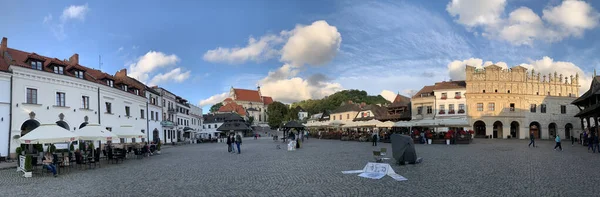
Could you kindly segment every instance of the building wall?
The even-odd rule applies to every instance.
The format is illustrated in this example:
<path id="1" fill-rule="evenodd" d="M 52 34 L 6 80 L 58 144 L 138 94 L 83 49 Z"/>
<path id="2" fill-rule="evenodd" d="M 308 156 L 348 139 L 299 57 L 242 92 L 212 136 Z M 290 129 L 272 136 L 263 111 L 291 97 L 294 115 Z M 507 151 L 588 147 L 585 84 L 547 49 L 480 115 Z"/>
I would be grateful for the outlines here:
<path id="1" fill-rule="evenodd" d="M 435 109 L 435 104 L 436 106 L 435 98 L 434 96 L 430 96 L 428 97 L 414 97 L 411 102 L 412 102 L 412 107 L 411 111 L 413 120 L 426 119 L 432 119 L 436 116 Z M 427 114 L 427 106 L 431 106 L 432 108 L 432 113 Z M 422 112 L 420 115 L 418 112 L 418 108 L 422 106 Z"/>
<path id="2" fill-rule="evenodd" d="M 148 91 L 146 91 L 146 96 L 148 99 L 148 110 L 147 114 L 148 126 L 148 131 L 149 141 L 154 141 L 155 139 L 155 130 L 156 132 L 157 138 L 162 140 L 163 138 L 161 134 L 162 132 L 162 128 L 161 124 L 162 118 L 162 107 L 160 106 L 162 102 L 162 100 L 160 96 L 152 93 Z M 151 96 L 156 99 L 156 105 L 151 104 L 150 101 L 150 96 Z M 151 113 L 158 113 L 158 115 L 153 117 L 152 117 Z"/>
<path id="3" fill-rule="evenodd" d="M 0 94 L 0 156 L 8 156 L 10 151 L 9 150 L 9 141 L 12 137 L 9 132 L 11 119 L 10 118 L 10 96 L 11 98 L 10 89 L 11 77 L 10 73 L 0 72 L 0 90 L 2 90 L 2 94 Z"/>
<path id="4" fill-rule="evenodd" d="M 358 112 L 359 111 L 347 111 L 349 112 L 335 113 L 330 114 L 330 121 L 335 121 L 352 122 L 355 117 L 357 116 Z M 341 120 L 340 118 L 341 115 Z"/>
<path id="5" fill-rule="evenodd" d="M 101 125 L 114 131 L 118 129 L 132 129 L 137 132 L 144 132 L 144 137 L 147 136 L 146 108 L 146 97 L 139 96 L 117 89 L 102 85 L 100 85 L 100 103 Z M 111 102 L 111 113 L 107 112 L 106 102 Z M 130 117 L 126 116 L 125 106 L 130 106 Z M 141 110 L 144 109 L 144 119 L 141 118 Z M 125 139 L 125 142 L 132 142 L 132 139 Z M 119 142 L 119 139 L 113 139 L 113 142 Z M 124 126 L 131 126 L 131 128 L 121 128 Z M 141 139 L 134 139 L 138 142 L 141 142 Z"/>
<path id="6" fill-rule="evenodd" d="M 84 121 L 84 117 L 88 116 L 88 123 L 98 123 L 98 109 L 97 105 L 98 101 L 98 89 L 97 84 L 80 79 L 62 75 L 18 67 L 11 66 L 13 73 L 12 99 L 14 104 L 12 111 L 12 122 L 10 153 L 14 155 L 16 147 L 20 146 L 20 141 L 12 138 L 15 135 L 21 136 L 21 127 L 24 122 L 30 119 L 30 114 L 32 111 L 35 115 L 34 119 L 41 124 L 55 124 L 60 120 L 59 115 L 64 114 L 63 121 L 67 123 L 71 132 L 77 130 Z M 27 104 L 27 96 L 26 89 L 28 88 L 37 89 L 37 104 Z M 65 92 L 65 107 L 56 106 L 56 92 Z M 89 110 L 82 108 L 82 96 L 89 96 Z"/>
<path id="7" fill-rule="evenodd" d="M 162 117 L 164 122 L 165 120 L 170 121 L 174 123 L 177 123 L 177 118 L 176 116 L 177 112 L 173 113 L 169 113 L 169 103 L 171 103 L 173 109 L 177 108 L 176 107 L 175 95 L 172 94 L 166 91 L 161 88 L 154 89 L 160 93 L 161 93 L 161 101 L 162 111 L 165 118 Z M 169 127 L 163 126 L 161 131 L 161 135 L 160 135 L 163 143 L 166 143 L 177 142 L 178 138 L 177 136 L 176 127 Z M 164 101 L 164 106 L 163 104 Z"/>
<path id="8" fill-rule="evenodd" d="M 513 129 L 518 129 L 518 133 L 515 137 L 522 139 L 529 138 L 530 124 L 538 122 L 541 129 L 540 134 L 542 139 L 554 138 L 550 135 L 549 128 L 550 124 L 556 124 L 556 133 L 565 138 L 565 125 L 570 124 L 573 128 L 572 134 L 577 137 L 581 131 L 579 120 L 573 116 L 579 111 L 576 107 L 569 104 L 578 96 L 578 76 L 569 77 L 570 81 L 560 79 L 562 75 L 552 75 L 550 81 L 539 74 L 528 74 L 523 67 L 516 67 L 509 70 L 504 70 L 494 67 L 488 67 L 484 70 L 467 67 L 467 104 L 469 121 L 472 126 L 470 129 L 476 130 L 474 124 L 478 121 L 484 121 L 486 135 L 493 135 L 496 128 L 498 138 L 506 138 L 510 135 L 511 124 L 516 123 Z M 541 104 L 546 104 L 546 113 L 541 113 Z M 566 113 L 561 113 L 561 105 L 566 106 Z M 532 104 L 536 105 L 535 113 L 530 110 Z M 483 110 L 478 110 L 478 103 L 483 104 Z M 490 103 L 495 107 L 491 110 Z M 514 108 L 510 106 L 514 103 Z"/>
<path id="9" fill-rule="evenodd" d="M 434 94 L 436 99 L 436 106 L 434 106 L 434 110 L 436 114 L 436 119 L 453 118 L 462 118 L 466 119 L 467 115 L 467 105 L 466 98 L 464 95 L 467 89 L 454 89 L 434 90 Z M 464 113 L 459 113 L 459 104 L 463 104 L 465 106 Z M 449 105 L 454 104 L 454 114 L 449 114 L 450 110 Z M 440 115 L 440 105 L 444 106 L 445 113 Z M 443 100 L 442 96 L 443 92 L 447 94 L 447 98 Z M 457 91 L 461 97 L 457 100 L 455 96 Z"/>
<path id="10" fill-rule="evenodd" d="M 299 120 L 303 120 L 307 118 L 308 118 L 308 112 L 299 112 L 298 115 Z"/>

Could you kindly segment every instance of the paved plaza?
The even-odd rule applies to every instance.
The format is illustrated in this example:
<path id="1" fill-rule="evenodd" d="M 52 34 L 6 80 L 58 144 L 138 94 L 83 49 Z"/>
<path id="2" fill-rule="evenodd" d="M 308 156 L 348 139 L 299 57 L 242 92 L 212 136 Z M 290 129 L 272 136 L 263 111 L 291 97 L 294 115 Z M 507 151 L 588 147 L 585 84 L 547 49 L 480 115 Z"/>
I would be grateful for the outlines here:
<path id="1" fill-rule="evenodd" d="M 369 143 L 309 139 L 300 150 L 287 152 L 283 143 L 265 139 L 255 140 L 247 137 L 242 145 L 242 154 L 227 154 L 225 143 L 196 144 L 166 148 L 161 155 L 139 160 L 130 159 L 121 164 L 104 165 L 100 168 L 88 170 L 78 170 L 63 174 L 56 178 L 51 176 L 23 178 L 13 169 L 1 170 L 0 190 L 3 196 L 152 196 L 597 196 L 600 191 L 596 186 L 597 178 L 600 173 L 600 154 L 587 153 L 586 148 L 579 146 L 571 147 L 570 142 L 564 146 L 564 152 L 552 151 L 554 144 L 550 141 L 538 141 L 539 148 L 528 148 L 526 140 L 476 140 L 472 145 L 416 145 L 417 154 L 425 160 L 422 164 L 402 166 L 392 165 L 395 171 L 409 180 L 398 182 L 387 176 L 380 180 L 373 180 L 359 177 L 355 174 L 342 174 L 341 170 L 360 170 L 370 160 L 373 148 Z M 391 151 L 391 144 L 380 144 L 379 148 L 386 147 Z M 276 149 L 276 145 L 281 145 L 282 149 Z"/>

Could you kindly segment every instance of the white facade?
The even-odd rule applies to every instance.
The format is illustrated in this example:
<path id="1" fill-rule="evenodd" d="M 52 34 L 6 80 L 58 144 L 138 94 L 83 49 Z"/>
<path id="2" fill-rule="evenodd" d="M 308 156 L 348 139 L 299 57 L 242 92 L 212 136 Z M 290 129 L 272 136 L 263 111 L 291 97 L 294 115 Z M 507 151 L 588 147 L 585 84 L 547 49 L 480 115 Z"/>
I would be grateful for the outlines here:
<path id="1" fill-rule="evenodd" d="M 175 124 L 177 120 L 176 117 L 176 99 L 175 95 L 166 90 L 162 88 L 157 87 L 153 89 L 161 94 L 161 98 L 162 114 L 163 121 L 161 123 L 162 128 L 161 133 L 161 141 L 164 143 L 168 143 L 177 142 L 178 138 L 176 134 L 176 129 Z"/>
<path id="2" fill-rule="evenodd" d="M 16 147 L 20 146 L 19 138 L 22 134 L 21 128 L 26 121 L 35 122 L 39 124 L 56 124 L 60 121 L 65 122 L 64 127 L 71 131 L 79 129 L 80 125 L 85 122 L 87 117 L 89 123 L 98 123 L 98 84 L 81 79 L 63 75 L 14 66 L 9 66 L 13 73 L 12 90 L 12 100 L 14 104 L 12 111 L 12 124 L 10 148 L 11 154 L 14 154 Z M 57 93 L 64 93 L 64 106 L 57 101 Z M 82 97 L 87 97 L 90 104 L 84 107 L 82 103 Z M 30 92 L 30 99 L 28 103 L 28 88 Z M 36 93 L 31 93 L 32 89 Z"/>
<path id="3" fill-rule="evenodd" d="M 202 108 L 198 107 L 200 106 L 190 105 L 191 109 L 190 113 L 191 119 L 190 127 L 194 130 L 194 135 L 193 139 L 199 138 L 200 137 L 200 133 L 202 130 L 203 119 L 202 116 Z"/>
<path id="4" fill-rule="evenodd" d="M 146 138 L 147 131 L 146 112 L 146 101 L 145 97 L 132 94 L 119 89 L 103 85 L 100 85 L 100 103 L 101 125 L 105 127 L 108 130 L 112 131 L 123 128 L 120 127 L 127 126 L 123 129 L 132 129 L 138 132 L 143 132 Z M 132 139 L 123 139 L 125 143 L 134 141 Z M 113 142 L 118 143 L 119 139 L 114 139 Z M 135 142 L 141 142 L 141 139 L 135 139 Z M 127 114 L 126 108 L 129 108 L 129 114 Z"/>
<path id="5" fill-rule="evenodd" d="M 307 118 L 308 118 L 308 112 L 304 111 L 300 111 L 299 113 L 298 111 L 298 116 L 299 120 L 303 120 Z"/>
<path id="6" fill-rule="evenodd" d="M 10 114 L 10 102 L 11 96 L 10 92 L 11 88 L 11 77 L 10 73 L 0 71 L 0 89 L 2 93 L 0 96 L 0 156 L 4 157 L 9 155 L 9 141 L 11 137 L 9 130 L 10 130 L 10 121 L 11 123 Z M 0 61 L 4 61 L 1 58 Z"/>
<path id="7" fill-rule="evenodd" d="M 467 88 L 458 88 L 454 89 L 446 89 L 434 90 L 435 104 L 434 109 L 435 115 L 435 119 L 460 119 L 467 120 L 467 107 L 465 93 Z M 447 131 L 448 127 L 441 127 L 436 129 L 439 132 L 443 132 Z"/>
<path id="8" fill-rule="evenodd" d="M 146 98 L 148 99 L 147 112 L 148 129 L 149 141 L 156 141 L 162 138 L 162 128 L 161 124 L 162 120 L 162 108 L 160 105 L 162 101 L 160 94 L 156 94 L 149 90 L 146 90 Z"/>

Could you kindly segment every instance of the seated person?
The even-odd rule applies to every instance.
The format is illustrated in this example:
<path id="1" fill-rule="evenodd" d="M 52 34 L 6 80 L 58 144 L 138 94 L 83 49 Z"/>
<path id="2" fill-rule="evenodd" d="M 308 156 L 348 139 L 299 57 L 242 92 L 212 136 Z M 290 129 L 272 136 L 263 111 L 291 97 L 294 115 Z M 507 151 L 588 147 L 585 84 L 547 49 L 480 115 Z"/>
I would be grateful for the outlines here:
<path id="1" fill-rule="evenodd" d="M 44 168 L 48 169 L 53 173 L 54 177 L 57 177 L 57 173 L 56 166 L 54 166 L 53 161 L 53 156 L 49 153 L 51 152 L 47 152 L 45 155 L 43 162 L 43 164 Z"/>

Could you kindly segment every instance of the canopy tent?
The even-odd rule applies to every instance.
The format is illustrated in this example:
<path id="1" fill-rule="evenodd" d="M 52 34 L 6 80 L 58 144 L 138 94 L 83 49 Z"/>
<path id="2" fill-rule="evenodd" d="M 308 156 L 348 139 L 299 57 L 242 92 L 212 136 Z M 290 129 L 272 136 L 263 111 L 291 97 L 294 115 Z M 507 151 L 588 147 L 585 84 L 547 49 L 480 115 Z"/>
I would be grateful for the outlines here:
<path id="1" fill-rule="evenodd" d="M 413 122 L 409 121 L 401 121 L 394 123 L 394 125 L 392 126 L 397 127 L 411 127 L 415 124 Z"/>
<path id="2" fill-rule="evenodd" d="M 114 130 L 113 133 L 117 135 L 120 138 L 144 138 L 144 133 L 137 131 L 136 132 L 132 126 L 122 126 Z"/>
<path id="3" fill-rule="evenodd" d="M 120 138 L 118 136 L 106 130 L 101 126 L 97 124 L 89 124 L 84 127 L 74 132 L 74 134 L 78 136 L 80 140 L 103 141 L 101 140 L 111 141 L 114 139 Z"/>
<path id="4" fill-rule="evenodd" d="M 358 127 L 375 127 L 379 124 L 381 124 L 381 122 L 377 120 L 373 119 L 372 119 L 368 121 L 361 121 L 357 123 L 358 125 Z"/>
<path id="5" fill-rule="evenodd" d="M 385 122 L 381 122 L 375 126 L 379 127 L 388 128 L 389 128 L 394 126 L 395 124 L 395 123 L 391 121 L 387 121 Z"/>
<path id="6" fill-rule="evenodd" d="M 328 126 L 339 127 L 345 124 L 345 123 L 342 122 L 337 120 L 333 120 L 335 121 L 330 121 L 328 124 Z"/>
<path id="7" fill-rule="evenodd" d="M 348 123 L 343 125 L 342 128 L 348 128 L 357 127 L 359 123 L 360 122 L 348 122 Z"/>
<path id="8" fill-rule="evenodd" d="M 439 126 L 444 127 L 466 127 L 470 126 L 467 120 L 465 119 L 440 119 L 439 121 L 438 119 Z"/>
<path id="9" fill-rule="evenodd" d="M 419 120 L 410 121 L 413 122 L 413 126 L 420 127 L 434 127 L 439 126 L 439 122 L 433 119 L 423 119 Z"/>
<path id="10" fill-rule="evenodd" d="M 61 127 L 54 123 L 50 124 L 42 124 L 25 135 L 19 138 L 20 142 L 24 144 L 35 144 L 56 143 L 62 143 L 75 141 L 79 139 L 77 135 Z"/>

